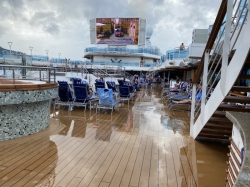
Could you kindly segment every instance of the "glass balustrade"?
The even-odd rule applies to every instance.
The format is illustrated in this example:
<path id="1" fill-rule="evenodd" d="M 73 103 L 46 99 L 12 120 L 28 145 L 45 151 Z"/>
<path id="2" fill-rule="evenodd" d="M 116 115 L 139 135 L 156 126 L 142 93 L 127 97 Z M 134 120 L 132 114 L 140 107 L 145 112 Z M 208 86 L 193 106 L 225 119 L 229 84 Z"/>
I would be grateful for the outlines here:
<path id="1" fill-rule="evenodd" d="M 187 58 L 188 56 L 188 48 L 185 48 L 181 50 L 179 47 L 176 47 L 176 48 L 169 50 L 166 52 L 166 57 L 168 60 L 179 59 Z"/>
<path id="2" fill-rule="evenodd" d="M 134 54 L 143 53 L 156 55 L 160 55 L 160 51 L 157 47 L 147 48 L 130 49 L 126 48 L 113 47 L 107 48 L 90 47 L 85 49 L 85 52 L 98 52 L 96 53 L 101 52 L 116 52 L 129 53 Z"/>
<path id="3" fill-rule="evenodd" d="M 111 66 L 115 66 L 130 67 L 141 67 L 139 62 L 118 62 L 102 61 L 94 61 L 93 65 Z M 145 62 L 143 67 L 154 67 L 155 65 L 155 63 L 149 63 Z"/>

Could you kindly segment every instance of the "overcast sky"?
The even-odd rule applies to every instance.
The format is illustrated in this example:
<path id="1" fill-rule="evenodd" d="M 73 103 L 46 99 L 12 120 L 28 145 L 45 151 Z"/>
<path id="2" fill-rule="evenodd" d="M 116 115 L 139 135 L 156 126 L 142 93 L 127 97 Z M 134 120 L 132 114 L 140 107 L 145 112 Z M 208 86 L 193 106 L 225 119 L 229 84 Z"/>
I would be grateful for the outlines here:
<path id="1" fill-rule="evenodd" d="M 91 46 L 90 41 L 89 20 L 98 17 L 139 17 L 147 19 L 147 24 L 152 26 L 154 30 L 151 40 L 152 45 L 160 48 L 161 52 L 165 54 L 167 50 L 179 46 L 182 42 L 187 46 L 191 43 L 192 35 L 192 30 L 196 28 L 199 29 L 206 28 L 214 22 L 221 2 L 221 0 L 115 0 L 23 0 L 0 0 L 0 46 L 9 49 L 7 42 L 13 42 L 12 49 L 24 52 L 30 55 L 29 46 L 33 46 L 33 54 L 46 55 L 45 50 L 49 50 L 49 57 L 58 57 L 58 53 L 61 53 L 61 58 L 82 59 L 86 47 Z"/>

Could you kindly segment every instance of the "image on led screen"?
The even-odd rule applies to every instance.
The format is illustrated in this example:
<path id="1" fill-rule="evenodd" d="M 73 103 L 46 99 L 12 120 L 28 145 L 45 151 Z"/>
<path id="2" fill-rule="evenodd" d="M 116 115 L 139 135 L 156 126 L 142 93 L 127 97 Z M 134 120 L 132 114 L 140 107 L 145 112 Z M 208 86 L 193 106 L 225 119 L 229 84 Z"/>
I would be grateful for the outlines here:
<path id="1" fill-rule="evenodd" d="M 97 44 L 108 44 L 113 45 L 111 44 L 120 45 L 137 45 L 138 43 L 138 36 L 139 18 L 96 18 L 96 28 Z"/>

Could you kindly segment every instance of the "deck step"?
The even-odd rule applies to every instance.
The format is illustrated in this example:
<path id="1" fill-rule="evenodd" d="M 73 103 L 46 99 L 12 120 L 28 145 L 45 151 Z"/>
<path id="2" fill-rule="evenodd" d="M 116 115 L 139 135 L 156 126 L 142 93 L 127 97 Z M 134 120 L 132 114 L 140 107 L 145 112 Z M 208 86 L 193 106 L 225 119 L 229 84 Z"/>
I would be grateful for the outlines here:
<path id="1" fill-rule="evenodd" d="M 244 92 L 250 92 L 250 87 L 240 86 L 233 86 L 231 89 L 231 91 Z"/>
<path id="2" fill-rule="evenodd" d="M 222 101 L 224 102 L 237 103 L 241 103 L 250 104 L 250 97 L 242 97 L 230 96 L 226 96 L 224 100 Z"/>
<path id="3" fill-rule="evenodd" d="M 225 111 L 217 111 L 219 110 L 215 111 L 213 115 L 212 116 L 212 117 L 216 117 L 225 118 Z"/>
<path id="4" fill-rule="evenodd" d="M 212 134 L 208 133 L 201 133 L 197 136 L 203 138 L 210 138 L 223 139 L 228 140 L 229 136 L 225 135 Z"/>
<path id="5" fill-rule="evenodd" d="M 229 125 L 233 123 L 227 118 L 225 117 L 211 117 L 208 121 L 208 123 L 217 124 L 224 124 Z"/>
<path id="6" fill-rule="evenodd" d="M 222 104 L 217 108 L 217 110 L 224 111 L 230 111 L 245 112 L 250 112 L 250 108 L 245 108 L 244 106 L 236 105 Z"/>
<path id="7" fill-rule="evenodd" d="M 204 133 L 214 135 L 220 135 L 224 136 L 225 135 L 230 137 L 232 133 L 232 131 L 227 129 L 228 130 L 224 129 L 223 130 L 221 129 L 213 129 L 204 127 L 201 132 L 200 134 Z"/>
<path id="8" fill-rule="evenodd" d="M 221 129 L 232 130 L 232 126 L 234 125 L 230 124 L 232 125 L 218 124 L 207 123 L 204 128 L 217 129 Z"/>

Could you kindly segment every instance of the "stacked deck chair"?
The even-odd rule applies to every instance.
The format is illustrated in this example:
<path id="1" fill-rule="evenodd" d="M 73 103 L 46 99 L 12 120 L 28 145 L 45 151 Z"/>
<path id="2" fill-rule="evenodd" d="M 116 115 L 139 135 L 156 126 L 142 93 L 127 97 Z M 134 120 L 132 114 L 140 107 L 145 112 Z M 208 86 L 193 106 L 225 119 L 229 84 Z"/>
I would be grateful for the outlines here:
<path id="1" fill-rule="evenodd" d="M 73 79 L 73 83 L 75 95 L 75 101 L 73 103 L 74 106 L 81 106 L 85 107 L 85 110 L 83 111 L 86 111 L 86 108 L 89 103 L 90 105 L 90 110 L 91 108 L 92 102 L 98 100 L 95 98 L 90 98 L 89 94 L 89 85 L 85 82 L 84 82 L 80 79 Z"/>
<path id="2" fill-rule="evenodd" d="M 97 87 L 97 92 L 99 100 L 99 102 L 96 108 L 96 113 L 99 108 L 100 111 L 100 108 L 109 109 L 111 109 L 111 115 L 113 111 L 115 106 L 121 101 L 119 100 L 115 100 L 114 98 L 112 89 L 98 88 Z"/>
<path id="3" fill-rule="evenodd" d="M 125 86 L 119 86 L 119 97 L 121 101 L 127 100 L 128 101 L 128 105 L 129 107 L 129 103 L 130 99 L 134 96 L 134 93 L 130 93 L 130 91 L 129 87 L 124 85 Z"/>
<path id="4" fill-rule="evenodd" d="M 75 99 L 75 97 L 73 97 L 73 91 L 70 87 L 66 81 L 58 81 L 59 86 L 58 89 L 58 93 L 59 99 L 56 100 L 54 104 L 54 110 L 57 104 L 58 105 L 68 106 L 68 111 L 71 111 L 73 108 L 73 103 Z"/>
<path id="5" fill-rule="evenodd" d="M 105 88 L 105 81 L 101 79 L 96 79 L 95 82 L 95 86 L 96 92 L 98 88 Z"/>

